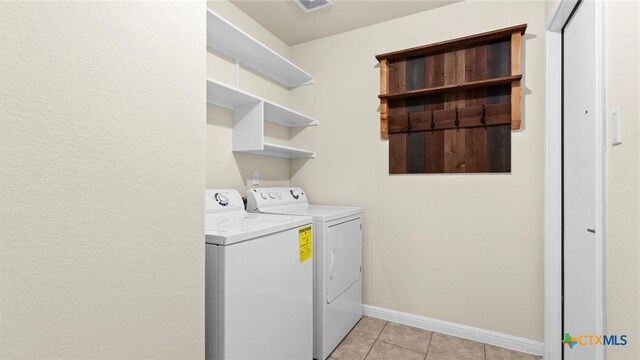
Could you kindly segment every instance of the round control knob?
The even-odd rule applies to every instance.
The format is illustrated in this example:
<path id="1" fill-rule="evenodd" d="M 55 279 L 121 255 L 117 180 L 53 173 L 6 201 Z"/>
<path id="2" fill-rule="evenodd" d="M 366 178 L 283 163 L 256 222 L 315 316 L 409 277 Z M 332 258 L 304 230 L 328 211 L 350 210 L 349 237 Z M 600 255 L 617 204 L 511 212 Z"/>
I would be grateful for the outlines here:
<path id="1" fill-rule="evenodd" d="M 266 192 L 262 192 L 264 193 L 261 193 L 261 197 L 266 200 L 268 198 L 268 194 Z"/>
<path id="2" fill-rule="evenodd" d="M 295 199 L 298 200 L 300 195 L 297 190 L 295 192 L 292 188 L 290 191 L 291 196 Z"/>
<path id="3" fill-rule="evenodd" d="M 227 206 L 229 204 L 229 200 L 228 197 L 222 194 L 216 192 L 215 197 L 219 205 L 223 206 Z"/>
<path id="4" fill-rule="evenodd" d="M 276 195 L 274 192 L 271 192 L 270 191 L 269 196 L 271 199 L 275 199 Z"/>

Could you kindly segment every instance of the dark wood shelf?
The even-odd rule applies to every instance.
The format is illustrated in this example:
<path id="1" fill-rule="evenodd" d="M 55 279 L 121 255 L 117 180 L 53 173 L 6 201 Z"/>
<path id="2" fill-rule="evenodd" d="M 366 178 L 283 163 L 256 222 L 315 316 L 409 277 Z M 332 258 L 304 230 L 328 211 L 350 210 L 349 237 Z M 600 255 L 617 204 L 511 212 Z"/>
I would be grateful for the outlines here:
<path id="1" fill-rule="evenodd" d="M 477 173 L 490 172 L 507 173 L 511 171 L 511 131 L 521 127 L 521 84 L 523 77 L 520 65 L 520 53 L 522 38 L 527 26 L 523 24 L 496 30 L 378 55 L 380 78 L 380 137 L 389 140 L 389 174 L 427 173 Z"/>
<path id="2" fill-rule="evenodd" d="M 514 75 L 512 76 L 502 77 L 468 82 L 460 84 L 446 85 L 437 87 L 411 90 L 398 93 L 386 94 L 382 94 L 378 96 L 381 99 L 396 100 L 394 99 L 413 98 L 434 94 L 450 92 L 469 89 L 487 87 L 509 84 L 516 81 L 520 81 L 523 75 Z"/>
<path id="3" fill-rule="evenodd" d="M 458 47 L 466 47 L 486 43 L 491 41 L 510 38 L 513 33 L 517 32 L 524 36 L 528 24 L 522 24 L 487 32 L 434 43 L 428 45 L 410 48 L 402 50 L 376 55 L 377 61 L 386 60 L 390 60 L 403 59 L 411 57 L 428 55 L 444 51 L 449 49 L 453 46 Z"/>

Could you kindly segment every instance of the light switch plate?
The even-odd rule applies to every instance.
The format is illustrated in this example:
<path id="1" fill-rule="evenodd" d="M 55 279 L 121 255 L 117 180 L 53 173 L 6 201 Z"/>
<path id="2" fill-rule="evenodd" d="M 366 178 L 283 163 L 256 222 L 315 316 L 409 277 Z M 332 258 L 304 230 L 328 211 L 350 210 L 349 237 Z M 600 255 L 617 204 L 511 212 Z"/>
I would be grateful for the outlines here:
<path id="1" fill-rule="evenodd" d="M 611 127 L 612 139 L 612 145 L 614 146 L 622 144 L 621 133 L 621 113 L 620 108 L 617 108 L 612 111 Z"/>
<path id="2" fill-rule="evenodd" d="M 252 185 L 255 186 L 259 186 L 259 171 L 255 170 L 254 170 L 252 174 Z"/>

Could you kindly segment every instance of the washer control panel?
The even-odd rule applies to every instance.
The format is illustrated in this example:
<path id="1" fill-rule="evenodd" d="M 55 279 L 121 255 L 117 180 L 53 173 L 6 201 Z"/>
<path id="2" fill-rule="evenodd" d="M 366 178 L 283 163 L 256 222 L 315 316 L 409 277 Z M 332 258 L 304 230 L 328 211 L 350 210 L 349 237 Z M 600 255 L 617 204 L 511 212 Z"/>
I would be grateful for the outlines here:
<path id="1" fill-rule="evenodd" d="M 226 211 L 231 211 L 244 210 L 244 203 L 238 191 L 231 189 L 207 189 L 205 193 L 205 207 L 206 213 L 210 213 Z"/>
<path id="2" fill-rule="evenodd" d="M 286 205 L 301 203 L 308 203 L 307 198 L 304 192 L 301 188 L 293 187 L 282 187 L 278 188 L 252 188 L 247 193 L 247 211 L 255 211 L 260 208 L 264 207 Z"/>

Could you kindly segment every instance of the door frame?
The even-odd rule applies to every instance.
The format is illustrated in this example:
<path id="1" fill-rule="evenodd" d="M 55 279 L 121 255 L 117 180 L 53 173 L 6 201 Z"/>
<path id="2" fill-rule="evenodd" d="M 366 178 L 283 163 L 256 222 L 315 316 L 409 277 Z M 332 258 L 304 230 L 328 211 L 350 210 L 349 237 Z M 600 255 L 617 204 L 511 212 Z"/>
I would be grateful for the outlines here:
<path id="1" fill-rule="evenodd" d="M 544 245 L 544 359 L 562 359 L 562 286 L 563 282 L 562 265 L 563 256 L 562 251 L 563 220 L 562 201 L 563 196 L 562 183 L 562 130 L 562 30 L 579 2 L 578 0 L 556 0 L 547 20 L 546 27 L 546 67 L 545 138 L 545 197 L 544 220 L 545 224 Z M 596 197 L 596 237 L 596 330 L 600 335 L 606 332 L 605 289 L 605 247 L 606 231 L 605 224 L 605 181 L 606 137 L 605 126 L 606 122 L 605 65 L 604 47 L 605 33 L 604 0 L 581 0 L 595 2 L 596 20 L 595 26 L 596 38 L 596 67 L 595 71 L 596 91 L 595 117 L 596 125 L 595 137 L 596 147 L 595 179 Z M 597 359 L 605 359 L 605 347 L 601 346 L 597 348 Z"/>

